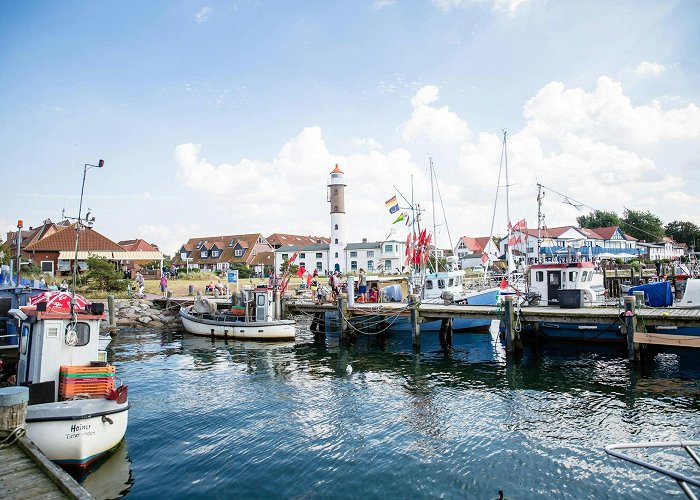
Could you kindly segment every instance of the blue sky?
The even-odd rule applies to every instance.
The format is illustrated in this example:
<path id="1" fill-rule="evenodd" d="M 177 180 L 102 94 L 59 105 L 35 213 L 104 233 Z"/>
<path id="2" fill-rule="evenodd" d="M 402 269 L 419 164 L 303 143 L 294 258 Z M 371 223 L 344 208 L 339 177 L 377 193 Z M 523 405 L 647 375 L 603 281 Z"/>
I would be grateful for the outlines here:
<path id="1" fill-rule="evenodd" d="M 622 212 L 623 208 L 650 210 L 665 221 L 690 220 L 699 224 L 700 82 L 700 2 L 475 0 L 328 2 L 203 1 L 143 2 L 39 2 L 10 0 L 0 3 L 0 168 L 5 185 L 20 192 L 21 203 L 6 203 L 0 214 L 0 229 L 9 231 L 20 217 L 30 225 L 76 212 L 83 164 L 105 158 L 106 169 L 87 173 L 86 202 L 97 218 L 96 228 L 112 239 L 146 238 L 170 253 L 189 237 L 242 232 L 330 234 L 324 183 L 336 162 L 346 172 L 348 240 L 386 238 L 393 219 L 383 207 L 396 188 L 408 194 L 412 179 L 417 198 L 428 206 L 427 153 L 434 158 L 452 237 L 488 235 L 496 189 L 501 129 L 509 130 L 511 217 L 535 223 L 537 181 L 595 208 Z M 572 224 L 579 213 L 552 193 L 546 199 L 546 222 L 549 226 Z M 506 216 L 500 206 L 495 231 L 504 232 Z M 449 245 L 440 213 L 439 244 Z"/>

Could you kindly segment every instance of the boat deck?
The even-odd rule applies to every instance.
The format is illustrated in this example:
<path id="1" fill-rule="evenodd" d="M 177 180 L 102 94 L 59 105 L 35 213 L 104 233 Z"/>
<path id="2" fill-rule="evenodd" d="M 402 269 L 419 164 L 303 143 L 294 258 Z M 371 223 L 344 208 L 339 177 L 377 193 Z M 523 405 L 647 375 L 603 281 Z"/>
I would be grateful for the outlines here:
<path id="1" fill-rule="evenodd" d="M 54 499 L 88 499 L 92 498 L 89 493 L 64 471 L 47 459 L 28 438 L 23 437 L 8 447 L 0 448 L 0 495 L 4 499 L 25 499 L 29 498 Z"/>

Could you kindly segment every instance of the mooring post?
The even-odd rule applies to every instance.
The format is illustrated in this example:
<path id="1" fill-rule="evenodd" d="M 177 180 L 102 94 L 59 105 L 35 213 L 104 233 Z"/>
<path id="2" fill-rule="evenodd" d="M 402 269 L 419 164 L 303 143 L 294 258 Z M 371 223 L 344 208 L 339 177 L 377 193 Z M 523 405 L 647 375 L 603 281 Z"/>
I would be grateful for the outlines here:
<path id="1" fill-rule="evenodd" d="M 636 330 L 637 321 L 635 307 L 636 298 L 633 296 L 625 296 L 624 299 L 626 333 L 628 353 L 628 359 L 633 360 L 638 359 L 639 355 L 638 351 L 638 347 L 634 342 L 634 334 Z"/>
<path id="2" fill-rule="evenodd" d="M 109 320 L 109 325 L 110 329 L 116 329 L 116 324 L 115 303 L 115 299 L 113 295 L 107 295 L 108 308 Z"/>
<path id="3" fill-rule="evenodd" d="M 29 391 L 28 387 L 13 386 L 0 389 L 0 437 L 4 438 L 19 427 L 26 428 L 25 422 L 29 397 Z"/>
<path id="4" fill-rule="evenodd" d="M 513 353 L 515 343 L 514 318 L 514 303 L 513 305 L 514 297 L 511 295 L 506 295 L 504 304 L 505 308 L 504 315 L 504 330 L 506 349 L 506 353 Z"/>
<path id="5" fill-rule="evenodd" d="M 347 295 L 343 293 L 339 293 L 337 300 L 337 309 L 338 319 L 340 327 L 341 337 L 343 333 L 347 331 L 348 327 L 347 319 Z"/>
<path id="6" fill-rule="evenodd" d="M 638 308 L 644 305 L 645 303 L 644 291 L 639 290 L 641 291 L 635 291 L 634 290 L 633 295 L 635 298 L 635 306 Z"/>
<path id="7" fill-rule="evenodd" d="M 412 333 L 413 349 L 419 351 L 420 349 L 420 320 L 418 308 L 420 304 L 417 295 L 411 294 L 408 298 L 408 303 L 410 311 L 410 316 Z"/>
<path id="8" fill-rule="evenodd" d="M 441 325 L 439 334 L 439 338 L 441 345 L 442 349 L 447 351 L 452 349 L 452 318 L 446 318 L 441 320 Z"/>
<path id="9" fill-rule="evenodd" d="M 347 301 L 349 309 L 354 307 L 354 277 L 352 276 L 348 276 L 347 279 Z"/>

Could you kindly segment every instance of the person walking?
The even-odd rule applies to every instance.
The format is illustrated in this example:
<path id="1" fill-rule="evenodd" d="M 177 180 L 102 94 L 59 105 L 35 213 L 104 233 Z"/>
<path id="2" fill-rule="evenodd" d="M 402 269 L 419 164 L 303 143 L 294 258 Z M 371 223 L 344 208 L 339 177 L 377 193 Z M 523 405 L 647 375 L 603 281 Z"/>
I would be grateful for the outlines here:
<path id="1" fill-rule="evenodd" d="M 160 280 L 160 287 L 162 294 L 162 298 L 166 298 L 167 294 L 168 280 L 167 276 L 163 273 L 162 276 Z"/>
<path id="2" fill-rule="evenodd" d="M 137 272 L 136 275 L 135 279 L 138 289 L 138 294 L 139 298 L 144 298 L 145 282 L 143 277 L 140 272 Z"/>

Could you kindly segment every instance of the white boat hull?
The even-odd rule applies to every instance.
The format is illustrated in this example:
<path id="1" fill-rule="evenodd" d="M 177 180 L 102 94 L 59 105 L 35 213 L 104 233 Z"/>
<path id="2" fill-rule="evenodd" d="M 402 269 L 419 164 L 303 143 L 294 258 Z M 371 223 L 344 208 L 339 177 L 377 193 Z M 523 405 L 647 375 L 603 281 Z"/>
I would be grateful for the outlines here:
<path id="1" fill-rule="evenodd" d="M 127 427 L 129 402 L 121 404 L 104 399 L 88 399 L 32 405 L 28 407 L 27 418 L 27 435 L 49 459 L 63 466 L 85 467 L 114 448 L 122 441 Z"/>
<path id="2" fill-rule="evenodd" d="M 221 321 L 199 318 L 188 313 L 186 307 L 180 310 L 181 320 L 186 331 L 191 334 L 213 337 L 244 339 L 271 340 L 282 339 L 294 339 L 296 331 L 294 320 L 277 320 L 265 322 L 230 321 Z"/>

